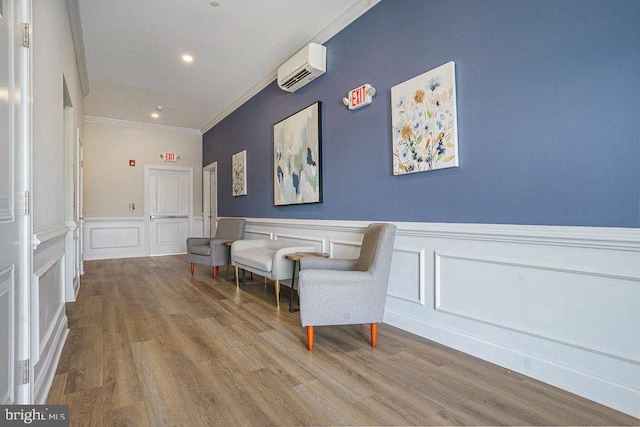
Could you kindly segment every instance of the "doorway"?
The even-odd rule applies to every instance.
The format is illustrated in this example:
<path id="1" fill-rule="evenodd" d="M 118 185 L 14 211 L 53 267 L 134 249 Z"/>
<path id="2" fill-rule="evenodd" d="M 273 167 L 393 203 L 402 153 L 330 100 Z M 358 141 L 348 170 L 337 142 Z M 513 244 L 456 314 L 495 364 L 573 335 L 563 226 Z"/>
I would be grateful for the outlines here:
<path id="1" fill-rule="evenodd" d="M 217 161 L 203 168 L 203 204 L 204 236 L 214 237 L 217 225 L 218 211 L 217 196 L 218 192 L 217 183 Z"/>
<path id="2" fill-rule="evenodd" d="M 145 168 L 145 191 L 146 197 L 145 210 L 148 235 L 148 252 L 149 256 L 186 253 L 186 240 L 189 234 L 189 227 L 192 205 L 191 197 L 192 191 L 193 172 L 191 168 L 167 166 L 147 166 Z"/>

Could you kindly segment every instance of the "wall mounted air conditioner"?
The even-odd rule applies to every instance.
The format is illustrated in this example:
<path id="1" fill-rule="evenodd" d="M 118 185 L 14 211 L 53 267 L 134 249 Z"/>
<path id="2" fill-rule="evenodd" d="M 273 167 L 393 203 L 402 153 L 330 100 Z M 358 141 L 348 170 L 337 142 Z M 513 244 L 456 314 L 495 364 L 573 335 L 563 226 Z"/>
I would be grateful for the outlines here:
<path id="1" fill-rule="evenodd" d="M 311 43 L 299 51 L 283 64 L 279 67 L 277 80 L 279 87 L 285 91 L 293 92 L 309 83 L 326 72 L 326 47 L 315 43 Z"/>

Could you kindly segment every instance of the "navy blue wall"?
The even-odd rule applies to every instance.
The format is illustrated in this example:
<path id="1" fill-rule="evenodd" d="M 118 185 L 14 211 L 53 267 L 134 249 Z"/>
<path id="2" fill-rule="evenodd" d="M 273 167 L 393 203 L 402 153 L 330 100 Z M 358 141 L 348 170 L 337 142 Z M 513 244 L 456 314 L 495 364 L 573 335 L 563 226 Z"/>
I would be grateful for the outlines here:
<path id="1" fill-rule="evenodd" d="M 328 73 L 292 95 L 280 90 L 275 82 L 203 135 L 203 166 L 218 161 L 219 215 L 282 218 L 526 224 L 623 227 L 640 227 L 640 3 L 636 0 L 516 1 L 384 0 L 326 43 Z M 456 62 L 460 167 L 400 176 L 392 176 L 390 87 L 449 61 Z M 273 124 L 318 100 L 322 102 L 324 200 L 322 204 L 275 207 L 273 203 Z M 231 197 L 231 155 L 247 149 L 248 196 Z M 370 83 L 379 91 L 371 105 L 351 112 L 341 102 L 349 90 L 363 83 Z"/>

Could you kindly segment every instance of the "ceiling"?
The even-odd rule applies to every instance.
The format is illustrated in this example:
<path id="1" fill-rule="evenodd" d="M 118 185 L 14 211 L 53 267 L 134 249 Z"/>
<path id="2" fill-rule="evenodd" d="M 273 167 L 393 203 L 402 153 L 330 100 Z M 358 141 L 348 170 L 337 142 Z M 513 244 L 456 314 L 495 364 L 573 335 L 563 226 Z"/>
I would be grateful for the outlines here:
<path id="1" fill-rule="evenodd" d="M 310 41 L 324 43 L 380 0 L 220 0 L 215 8 L 206 0 L 67 0 L 83 89 L 85 116 L 195 129 L 205 132 L 276 78 L 277 67 Z M 185 63 L 181 58 L 183 54 L 193 55 L 193 62 Z"/>

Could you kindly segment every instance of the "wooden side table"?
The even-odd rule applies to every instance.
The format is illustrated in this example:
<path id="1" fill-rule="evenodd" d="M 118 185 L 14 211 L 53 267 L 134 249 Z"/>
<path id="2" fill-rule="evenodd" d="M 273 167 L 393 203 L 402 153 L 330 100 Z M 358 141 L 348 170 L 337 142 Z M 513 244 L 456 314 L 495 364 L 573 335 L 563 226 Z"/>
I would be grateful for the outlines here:
<path id="1" fill-rule="evenodd" d="M 319 252 L 296 252 L 285 255 L 286 259 L 293 261 L 293 265 L 291 285 L 290 298 L 289 312 L 295 312 L 299 311 L 299 308 L 293 308 L 293 293 L 298 291 L 295 291 L 295 286 L 296 266 L 299 273 L 299 262 L 302 257 L 309 256 L 314 256 L 328 258 L 330 254 Z"/>

